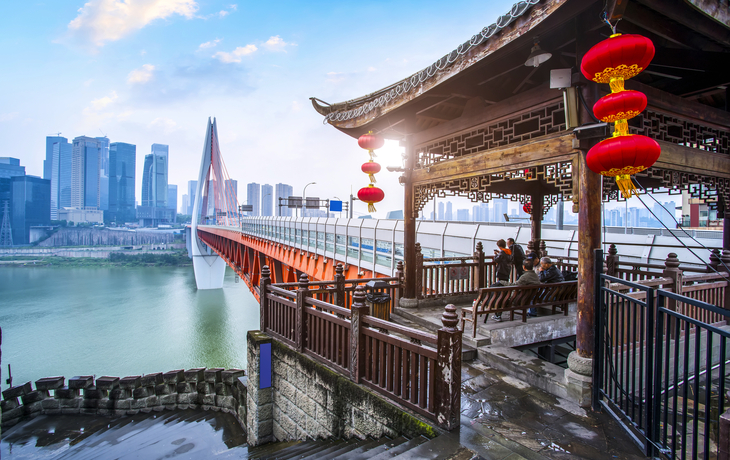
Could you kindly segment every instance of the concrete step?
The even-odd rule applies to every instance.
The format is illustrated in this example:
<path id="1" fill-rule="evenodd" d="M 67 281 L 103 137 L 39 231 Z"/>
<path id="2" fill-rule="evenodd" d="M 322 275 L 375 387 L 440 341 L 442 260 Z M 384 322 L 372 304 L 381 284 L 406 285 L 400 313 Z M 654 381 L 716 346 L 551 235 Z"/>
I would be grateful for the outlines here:
<path id="1" fill-rule="evenodd" d="M 360 454 L 349 457 L 348 456 L 349 460 L 369 460 L 376 456 L 378 456 L 383 453 L 390 451 L 407 442 L 408 442 L 408 439 L 402 436 L 400 436 L 394 439 L 390 439 L 386 437 L 382 438 L 387 440 L 383 443 L 367 451 Z"/>
<path id="2" fill-rule="evenodd" d="M 338 446 L 321 452 L 312 456 L 302 457 L 308 460 L 327 460 L 336 459 L 340 457 L 346 458 L 346 454 L 351 451 L 370 443 L 373 439 L 369 438 L 365 440 L 353 439 L 344 442 Z"/>
<path id="3" fill-rule="evenodd" d="M 374 456 L 369 458 L 369 460 L 387 460 L 395 457 L 426 442 L 428 442 L 428 438 L 421 436 L 414 438 Z"/>
<path id="4" fill-rule="evenodd" d="M 373 455 L 373 451 L 393 441 L 392 439 L 387 437 L 388 436 L 384 436 L 379 439 L 371 439 L 371 442 L 361 447 L 347 452 L 346 456 L 348 460 L 363 459 L 369 459 Z"/>
<path id="5" fill-rule="evenodd" d="M 318 453 L 323 451 L 341 446 L 345 441 L 341 439 L 335 439 L 333 440 L 324 440 L 310 441 L 302 442 L 308 446 L 308 448 L 298 449 L 288 453 L 282 452 L 276 455 L 275 458 L 279 460 L 292 459 L 299 459 L 314 456 L 318 455 Z"/>
<path id="6" fill-rule="evenodd" d="M 458 436 L 452 436 L 450 432 L 439 436 L 406 451 L 394 457 L 394 459 L 425 460 L 450 458 L 455 458 L 467 460 L 473 458 L 473 453 L 462 456 L 462 452 L 466 453 L 467 449 L 461 446 Z"/>

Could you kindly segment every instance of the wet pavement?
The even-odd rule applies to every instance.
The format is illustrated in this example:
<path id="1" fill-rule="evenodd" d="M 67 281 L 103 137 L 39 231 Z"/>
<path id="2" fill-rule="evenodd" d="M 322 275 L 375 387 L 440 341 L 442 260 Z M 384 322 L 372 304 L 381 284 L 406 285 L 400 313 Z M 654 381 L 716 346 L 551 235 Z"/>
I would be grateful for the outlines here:
<path id="1" fill-rule="evenodd" d="M 110 417 L 75 415 L 39 416 L 3 431 L 0 446 L 0 455 L 3 460 L 50 459 L 152 459 L 175 458 L 197 459 L 214 458 L 246 458 L 245 434 L 232 415 L 219 412 L 188 410 L 166 410 L 161 412 L 120 417 Z"/>
<path id="2" fill-rule="evenodd" d="M 646 458 L 619 425 L 606 413 L 596 413 L 532 387 L 499 371 L 477 362 L 462 364 L 462 426 L 479 433 L 513 454 L 514 456 L 485 455 L 478 451 L 484 458 L 538 458 L 561 459 L 642 459 Z M 496 450 L 491 450 L 493 454 L 497 454 Z"/>

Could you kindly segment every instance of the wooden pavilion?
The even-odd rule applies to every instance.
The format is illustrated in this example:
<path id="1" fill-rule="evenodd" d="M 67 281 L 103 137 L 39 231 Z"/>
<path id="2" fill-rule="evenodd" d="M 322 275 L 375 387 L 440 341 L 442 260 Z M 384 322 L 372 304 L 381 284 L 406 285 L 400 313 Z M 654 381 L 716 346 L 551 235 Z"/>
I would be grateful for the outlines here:
<path id="1" fill-rule="evenodd" d="M 585 79 L 579 72 L 582 57 L 592 46 L 612 34 L 604 18 L 616 26 L 619 33 L 635 33 L 651 38 L 657 50 L 654 59 L 645 71 L 627 82 L 625 87 L 646 93 L 649 105 L 643 113 L 629 121 L 630 132 L 657 139 L 663 152 L 654 166 L 636 175 L 637 182 L 648 190 L 667 189 L 702 198 L 724 218 L 723 248 L 730 251 L 730 114 L 728 110 L 730 46 L 730 9 L 726 0 L 527 0 L 515 3 L 507 13 L 430 66 L 387 87 L 359 98 L 331 105 L 312 97 L 314 108 L 334 127 L 355 138 L 371 130 L 387 138 L 401 140 L 406 148 L 406 168 L 400 180 L 405 186 L 404 220 L 405 236 L 405 300 L 415 299 L 415 221 L 425 204 L 435 196 L 458 195 L 479 203 L 503 197 L 532 205 L 531 249 L 540 250 L 542 215 L 559 201 L 569 201 L 579 216 L 579 278 L 577 350 L 570 364 L 571 370 L 589 376 L 594 344 L 594 250 L 601 247 L 601 200 L 623 200 L 613 179 L 603 179 L 585 166 L 587 150 L 610 134 L 608 125 L 596 123 L 590 108 L 610 88 Z M 552 56 L 536 68 L 525 64 L 532 52 L 543 50 Z M 570 76 L 562 87 L 551 88 L 551 71 L 561 69 Z"/>

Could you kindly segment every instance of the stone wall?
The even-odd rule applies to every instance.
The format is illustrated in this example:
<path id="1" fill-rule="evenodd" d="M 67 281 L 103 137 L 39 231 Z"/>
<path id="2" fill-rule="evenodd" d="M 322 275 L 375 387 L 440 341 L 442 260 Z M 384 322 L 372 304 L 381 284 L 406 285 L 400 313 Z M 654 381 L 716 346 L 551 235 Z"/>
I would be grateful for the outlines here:
<path id="1" fill-rule="evenodd" d="M 28 382 L 1 392 L 4 398 L 0 404 L 2 411 L 2 428 L 13 426 L 22 420 L 39 415 L 74 414 L 107 415 L 131 415 L 167 409 L 200 409 L 226 412 L 234 415 L 245 430 L 247 380 L 244 370 L 237 369 L 225 370 L 221 368 L 196 368 L 185 371 L 181 370 L 120 378 L 105 376 L 101 377 L 83 376 L 70 378 L 66 386 L 64 377 L 43 378 L 35 382 L 35 388 Z"/>
<path id="2" fill-rule="evenodd" d="M 247 400 L 248 410 L 247 428 L 249 445 L 258 445 L 268 442 L 338 437 L 357 438 L 404 435 L 414 437 L 422 435 L 433 437 L 439 433 L 432 426 L 370 390 L 331 370 L 316 361 L 293 350 L 259 331 L 248 331 L 248 372 L 249 376 Z M 261 377 L 260 348 L 264 344 L 271 344 L 271 388 L 259 388 L 259 381 Z"/>

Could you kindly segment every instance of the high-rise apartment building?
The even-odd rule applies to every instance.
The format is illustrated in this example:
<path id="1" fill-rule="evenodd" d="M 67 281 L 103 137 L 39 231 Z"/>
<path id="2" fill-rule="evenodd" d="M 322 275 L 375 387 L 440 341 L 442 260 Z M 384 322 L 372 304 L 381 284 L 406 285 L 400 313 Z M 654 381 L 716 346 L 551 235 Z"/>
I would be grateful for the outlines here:
<path id="1" fill-rule="evenodd" d="M 52 180 L 53 151 L 53 145 L 58 142 L 64 143 L 68 143 L 67 138 L 61 137 L 59 132 L 59 136 L 46 136 L 46 155 L 43 164 L 43 178 L 45 179 Z"/>
<path id="2" fill-rule="evenodd" d="M 136 162 L 136 145 L 120 142 L 110 143 L 109 158 L 109 220 L 117 222 L 119 224 L 127 222 L 133 222 L 135 218 Z"/>
<path id="3" fill-rule="evenodd" d="M 257 216 L 261 215 L 260 213 L 261 195 L 261 188 L 260 184 L 256 183 L 248 183 L 247 186 L 247 191 L 246 202 L 245 204 L 253 206 L 253 211 L 248 215 L 253 216 Z"/>
<path id="4" fill-rule="evenodd" d="M 273 208 L 274 196 L 274 191 L 273 186 L 268 184 L 264 184 L 261 188 L 261 204 L 262 216 L 274 216 Z"/>
<path id="5" fill-rule="evenodd" d="M 276 216 L 281 216 L 290 217 L 292 214 L 292 209 L 287 207 L 286 203 L 280 207 L 279 205 L 280 199 L 288 199 L 293 193 L 293 186 L 286 184 L 280 183 L 276 184 L 274 205 Z"/>
<path id="6" fill-rule="evenodd" d="M 189 199 L 187 194 L 183 194 L 181 198 L 181 202 L 180 213 L 183 214 L 187 214 L 189 206 Z"/>

